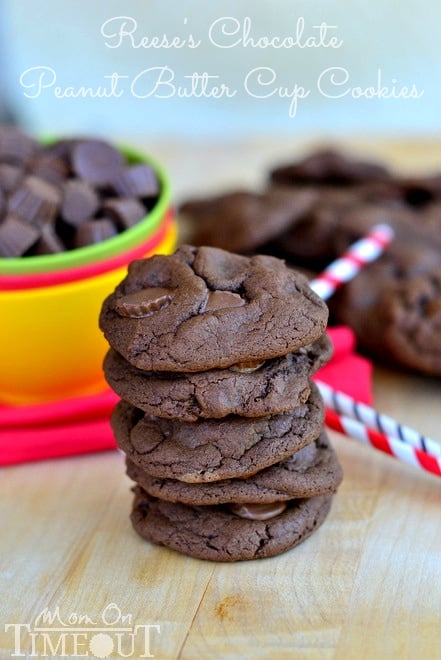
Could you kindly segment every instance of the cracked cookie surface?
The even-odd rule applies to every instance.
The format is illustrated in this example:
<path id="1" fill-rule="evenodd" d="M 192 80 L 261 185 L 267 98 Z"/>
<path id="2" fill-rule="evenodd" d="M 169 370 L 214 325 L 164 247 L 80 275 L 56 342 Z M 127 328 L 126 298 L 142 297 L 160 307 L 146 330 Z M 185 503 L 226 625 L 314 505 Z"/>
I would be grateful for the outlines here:
<path id="1" fill-rule="evenodd" d="M 196 558 L 226 562 L 257 559 L 274 556 L 293 548 L 311 535 L 324 521 L 331 507 L 332 494 L 328 494 L 306 499 L 290 500 L 284 512 L 268 520 L 250 520 L 239 517 L 222 506 L 193 507 L 185 504 L 166 502 L 152 497 L 136 486 L 131 520 L 133 527 L 143 538 L 157 544 L 169 547 L 177 551 Z"/>
<path id="2" fill-rule="evenodd" d="M 100 326 L 111 346 L 131 364 L 141 370 L 154 371 L 190 372 L 229 367 L 239 362 L 265 360 L 297 352 L 300 348 L 317 340 L 324 332 L 328 315 L 327 305 L 309 288 L 306 278 L 286 267 L 283 261 L 273 257 L 264 256 L 244 257 L 215 248 L 183 246 L 170 256 L 157 255 L 148 259 L 132 262 L 127 276 L 104 302 L 100 316 Z"/>
<path id="3" fill-rule="evenodd" d="M 104 370 L 108 383 L 119 396 L 138 408 L 155 416 L 192 422 L 200 418 L 221 418 L 231 414 L 249 417 L 258 417 L 287 411 L 305 403 L 310 394 L 309 377 L 328 361 L 332 351 L 331 343 L 326 334 L 316 342 L 303 348 L 297 353 L 266 361 L 257 369 L 220 369 L 190 373 L 145 372 L 132 366 L 114 350 L 109 351 L 104 362 Z"/>
<path id="4" fill-rule="evenodd" d="M 316 191 L 307 188 L 294 190 L 274 189 L 260 194 L 243 190 L 239 190 L 207 199 L 192 199 L 182 205 L 179 210 L 179 220 L 188 233 L 190 242 L 196 245 L 209 245 L 236 252 L 246 252 L 256 249 L 293 224 L 311 208 L 317 197 Z"/>
<path id="5" fill-rule="evenodd" d="M 324 430 L 319 438 L 283 461 L 265 469 L 246 479 L 239 478 L 202 484 L 192 484 L 170 479 L 161 479 L 150 475 L 127 458 L 127 475 L 136 482 L 150 495 L 163 500 L 193 505 L 213 505 L 225 503 L 267 503 L 283 501 L 295 498 L 311 497 L 335 491 L 341 482 L 343 474 L 335 453 Z"/>
<path id="6" fill-rule="evenodd" d="M 371 355 L 380 358 L 386 364 L 403 366 L 409 369 L 436 376 L 441 374 L 441 256 L 437 250 L 418 249 L 418 245 L 414 243 L 394 246 L 366 272 L 362 272 L 338 293 L 332 303 L 333 312 L 337 320 L 342 323 L 350 322 L 356 333 L 361 347 Z"/>
<path id="7" fill-rule="evenodd" d="M 237 477 L 247 477 L 288 457 L 320 436 L 323 420 L 323 403 L 315 385 L 311 382 L 311 395 L 306 403 L 287 413 L 252 419 L 235 416 L 230 416 L 220 420 L 202 420 L 190 423 L 158 418 L 146 415 L 126 402 L 120 402 L 113 413 L 112 423 L 117 443 L 131 460 L 151 475 L 194 483 L 202 483 Z"/>

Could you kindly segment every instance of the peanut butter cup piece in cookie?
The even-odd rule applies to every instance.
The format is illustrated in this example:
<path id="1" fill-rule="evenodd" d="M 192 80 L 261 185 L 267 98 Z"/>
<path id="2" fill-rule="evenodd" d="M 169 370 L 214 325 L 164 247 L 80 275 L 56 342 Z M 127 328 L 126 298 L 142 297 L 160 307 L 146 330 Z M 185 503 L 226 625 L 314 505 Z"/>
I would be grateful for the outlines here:
<path id="1" fill-rule="evenodd" d="M 306 539 L 323 523 L 330 510 L 332 495 L 327 494 L 305 499 L 294 499 L 282 504 L 265 506 L 266 511 L 262 512 L 262 505 L 251 505 L 230 510 L 227 506 L 192 506 L 184 504 L 167 502 L 153 497 L 137 486 L 135 495 L 131 519 L 134 528 L 140 536 L 154 543 L 168 547 L 187 555 L 202 559 L 226 562 L 257 559 L 274 556 L 293 548 Z"/>
<path id="2" fill-rule="evenodd" d="M 266 256 L 243 257 L 215 248 L 183 246 L 170 256 L 157 256 L 131 263 L 127 276 L 104 302 L 100 317 L 100 326 L 111 346 L 131 364 L 141 370 L 154 371 L 191 372 L 230 367 L 241 362 L 257 362 L 293 353 L 319 339 L 325 330 L 328 313 L 326 304 L 312 292 L 303 276 L 287 268 L 282 260 Z M 149 305 L 158 288 L 167 302 L 165 306 Z"/>

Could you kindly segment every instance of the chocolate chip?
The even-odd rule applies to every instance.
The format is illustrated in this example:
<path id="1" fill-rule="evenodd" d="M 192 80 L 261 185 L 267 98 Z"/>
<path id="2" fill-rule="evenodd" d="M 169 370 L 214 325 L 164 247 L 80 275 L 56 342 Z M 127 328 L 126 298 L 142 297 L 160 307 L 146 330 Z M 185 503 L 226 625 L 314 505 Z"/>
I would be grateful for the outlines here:
<path id="1" fill-rule="evenodd" d="M 72 179 L 65 184 L 63 190 L 63 199 L 61 207 L 61 216 L 68 224 L 76 226 L 80 224 L 84 221 L 93 218 L 99 207 L 99 199 L 97 194 L 87 182 Z"/>
<path id="2" fill-rule="evenodd" d="M 116 310 L 119 315 L 123 317 L 136 318 L 142 318 L 167 307 L 173 298 L 173 289 L 159 288 L 153 288 L 143 289 L 127 295 L 119 299 L 116 304 Z"/>
<path id="3" fill-rule="evenodd" d="M 75 248 L 77 248 L 100 243 L 105 240 L 115 236 L 118 232 L 112 220 L 108 218 L 100 218 L 83 222 L 78 228 L 75 234 L 73 242 Z"/>
<path id="4" fill-rule="evenodd" d="M 72 153 L 72 163 L 73 169 L 77 176 L 91 183 L 98 185 L 103 185 L 112 182 L 123 167 L 124 161 L 122 154 L 111 145 L 105 142 L 97 140 L 88 140 L 77 143 L 73 148 Z"/>
<path id="5" fill-rule="evenodd" d="M 238 294 L 227 291 L 210 291 L 207 302 L 203 312 L 210 311 L 214 311 L 225 308 L 241 307 L 241 306 L 245 305 L 245 300 Z"/>
<path id="6" fill-rule="evenodd" d="M 34 176 L 28 176 L 9 198 L 8 203 L 9 210 L 26 220 L 41 223 L 54 220 L 57 214 L 61 200 L 61 194 L 57 188 L 51 184 L 41 179 Z"/>
<path id="7" fill-rule="evenodd" d="M 107 216 L 112 217 L 120 228 L 125 229 L 129 228 L 141 220 L 146 216 L 146 209 L 137 199 L 131 198 L 113 198 L 107 200 L 103 205 L 103 211 Z"/>
<path id="8" fill-rule="evenodd" d="M 0 225 L 0 257 L 17 257 L 21 256 L 38 240 L 40 233 L 37 228 L 25 221 L 11 214 L 10 213 Z"/>
<path id="9" fill-rule="evenodd" d="M 112 186 L 117 194 L 123 197 L 133 197 L 146 198 L 157 197 L 159 194 L 159 182 L 153 168 L 142 164 L 138 164 L 123 169 L 115 178 L 112 182 Z"/>

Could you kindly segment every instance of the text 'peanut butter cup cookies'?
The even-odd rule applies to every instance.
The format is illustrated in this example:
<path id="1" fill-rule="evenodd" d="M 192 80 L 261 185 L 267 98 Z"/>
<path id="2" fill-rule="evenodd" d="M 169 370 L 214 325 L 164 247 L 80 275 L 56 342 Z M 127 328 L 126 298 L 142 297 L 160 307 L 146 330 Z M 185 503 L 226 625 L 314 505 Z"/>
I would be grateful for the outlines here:
<path id="1" fill-rule="evenodd" d="M 125 279 L 104 303 L 101 315 L 100 325 L 110 345 L 132 365 L 143 370 L 189 372 L 228 367 L 244 361 L 265 360 L 295 352 L 318 339 L 323 334 L 327 320 L 327 306 L 310 289 L 304 277 L 286 268 L 283 262 L 275 258 L 258 255 L 250 258 L 232 254 L 216 248 L 196 248 L 184 246 L 170 257 L 156 256 L 150 259 L 133 262 Z"/>
<path id="2" fill-rule="evenodd" d="M 111 346 L 104 363 L 107 381 L 123 399 L 116 407 L 111 421 L 118 446 L 127 454 L 127 473 L 137 485 L 131 518 L 134 529 L 145 539 L 197 558 L 221 561 L 234 561 L 268 557 L 288 550 L 307 538 L 324 520 L 330 509 L 331 499 L 342 479 L 342 470 L 323 430 L 323 402 L 310 377 L 330 358 L 331 344 L 324 333 L 328 307 L 310 290 L 306 280 L 275 257 L 243 257 L 214 248 L 183 246 L 173 256 L 152 258 L 131 264 L 126 278 L 104 303 L 99 322 Z"/>

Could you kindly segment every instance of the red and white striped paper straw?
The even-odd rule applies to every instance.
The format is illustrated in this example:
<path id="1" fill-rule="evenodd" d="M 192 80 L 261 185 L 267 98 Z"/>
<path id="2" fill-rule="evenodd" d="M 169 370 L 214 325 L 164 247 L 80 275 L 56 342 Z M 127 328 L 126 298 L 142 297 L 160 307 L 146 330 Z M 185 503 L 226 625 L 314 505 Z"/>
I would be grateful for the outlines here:
<path id="1" fill-rule="evenodd" d="M 346 436 L 357 439 L 373 447 L 378 450 L 409 464 L 429 472 L 439 477 L 441 476 L 441 460 L 395 438 L 368 428 L 361 422 L 339 414 L 334 411 L 327 409 L 326 411 L 325 422 L 328 427 L 341 433 Z"/>
<path id="2" fill-rule="evenodd" d="M 393 419 L 360 402 L 320 381 L 316 381 L 319 388 L 326 407 L 325 423 L 328 427 L 348 436 L 359 440 L 402 461 L 427 471 L 437 476 L 441 476 L 441 445 L 430 438 L 426 437 L 409 427 L 398 423 Z M 341 257 L 330 264 L 323 272 L 310 282 L 310 286 L 323 300 L 327 300 L 340 286 L 354 278 L 363 267 L 378 258 L 393 239 L 394 231 L 389 225 L 381 224 L 373 227 L 367 235 L 352 245 Z"/>
<path id="3" fill-rule="evenodd" d="M 326 407 L 347 418 L 355 419 L 370 429 L 384 435 L 395 439 L 435 458 L 441 459 L 441 444 L 408 426 L 401 424 L 388 415 L 380 413 L 366 404 L 357 401 L 343 392 L 339 391 L 320 381 L 316 381 Z"/>
<path id="4" fill-rule="evenodd" d="M 394 236 L 394 231 L 388 224 L 379 224 L 374 226 L 366 236 L 352 244 L 344 254 L 338 259 L 333 262 L 319 275 L 308 284 L 320 298 L 326 300 L 343 284 L 354 278 L 355 276 L 365 265 L 378 258 L 383 251 L 391 242 Z"/>

